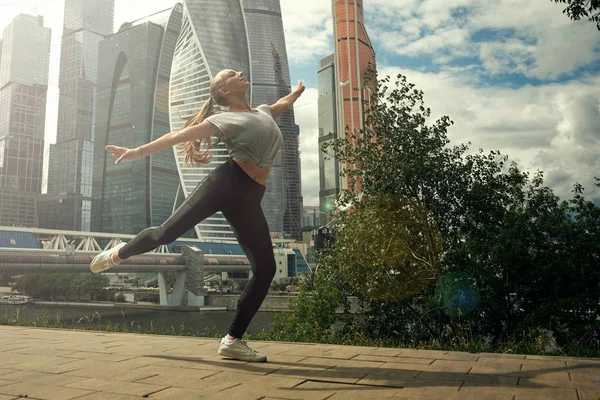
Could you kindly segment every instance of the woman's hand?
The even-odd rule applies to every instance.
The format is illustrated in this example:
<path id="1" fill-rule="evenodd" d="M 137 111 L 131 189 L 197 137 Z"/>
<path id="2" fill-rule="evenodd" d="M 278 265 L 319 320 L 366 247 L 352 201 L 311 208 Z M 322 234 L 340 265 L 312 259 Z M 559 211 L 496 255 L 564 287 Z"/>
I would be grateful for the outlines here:
<path id="1" fill-rule="evenodd" d="M 299 81 L 297 86 L 294 92 L 299 96 L 304 92 L 305 88 L 304 84 L 303 86 L 303 81 Z"/>
<path id="2" fill-rule="evenodd" d="M 135 149 L 130 149 L 122 147 L 110 145 L 106 145 L 106 150 L 109 151 L 116 159 L 115 164 L 119 164 L 122 161 L 129 161 L 138 159 L 142 157 L 141 152 L 139 148 Z"/>

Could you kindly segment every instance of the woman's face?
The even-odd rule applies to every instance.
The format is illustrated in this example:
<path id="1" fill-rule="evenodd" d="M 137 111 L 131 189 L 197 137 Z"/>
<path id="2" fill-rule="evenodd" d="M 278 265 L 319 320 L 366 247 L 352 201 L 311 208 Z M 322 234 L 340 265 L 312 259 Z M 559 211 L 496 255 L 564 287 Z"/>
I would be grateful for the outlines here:
<path id="1" fill-rule="evenodd" d="M 226 96 L 229 94 L 245 94 L 248 90 L 250 86 L 250 82 L 245 78 L 243 72 L 239 71 L 229 70 L 224 70 L 221 74 L 223 84 L 221 90 L 222 95 Z"/>

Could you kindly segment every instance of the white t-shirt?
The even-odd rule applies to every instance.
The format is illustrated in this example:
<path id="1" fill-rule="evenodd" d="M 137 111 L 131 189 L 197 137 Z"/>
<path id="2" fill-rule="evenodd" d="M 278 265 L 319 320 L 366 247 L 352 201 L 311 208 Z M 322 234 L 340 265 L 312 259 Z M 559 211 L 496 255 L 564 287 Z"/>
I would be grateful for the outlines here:
<path id="1" fill-rule="evenodd" d="M 281 131 L 272 116 L 268 105 L 259 105 L 254 112 L 220 112 L 205 119 L 218 128 L 217 137 L 221 138 L 226 145 L 231 157 L 245 161 L 255 162 L 260 167 L 268 167 L 270 171 L 283 141 Z"/>

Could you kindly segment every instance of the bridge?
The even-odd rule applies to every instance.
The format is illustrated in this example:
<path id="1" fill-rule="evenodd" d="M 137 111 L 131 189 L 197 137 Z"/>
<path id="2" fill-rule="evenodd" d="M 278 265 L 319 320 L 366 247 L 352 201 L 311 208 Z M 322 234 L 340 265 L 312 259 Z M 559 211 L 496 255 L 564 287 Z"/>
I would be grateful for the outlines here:
<path id="1" fill-rule="evenodd" d="M 156 272 L 158 276 L 160 305 L 181 305 L 204 306 L 204 274 L 209 273 L 232 272 L 243 272 L 250 271 L 251 267 L 247 257 L 243 255 L 221 254 L 206 254 L 192 243 L 202 241 L 191 239 L 185 240 L 192 245 L 183 246 L 181 253 L 170 252 L 169 246 L 162 246 L 151 252 L 129 258 L 119 265 L 112 268 L 109 273 L 127 273 Z M 101 251 L 112 248 L 124 241 L 132 239 L 135 235 L 91 232 L 82 232 L 28 228 L 0 227 L 0 232 L 16 232 L 37 236 L 43 248 L 28 248 L 12 247 L 0 247 L 0 272 L 18 273 L 89 272 L 89 266 L 93 258 Z M 171 294 L 166 283 L 166 272 L 177 272 L 177 277 Z M 99 242 L 108 242 L 102 248 Z"/>

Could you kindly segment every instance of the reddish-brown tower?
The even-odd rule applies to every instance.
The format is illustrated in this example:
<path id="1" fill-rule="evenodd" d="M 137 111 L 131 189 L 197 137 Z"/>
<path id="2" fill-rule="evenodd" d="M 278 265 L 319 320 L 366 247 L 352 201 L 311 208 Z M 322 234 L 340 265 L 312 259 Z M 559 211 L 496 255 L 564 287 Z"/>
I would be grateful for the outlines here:
<path id="1" fill-rule="evenodd" d="M 364 127 L 364 108 L 363 101 L 369 98 L 369 89 L 364 86 L 364 79 L 369 64 L 375 65 L 375 53 L 364 24 L 363 7 L 363 0 L 332 0 L 333 10 L 334 38 L 334 49 L 337 84 L 336 93 L 338 130 L 340 137 L 344 132 L 348 140 L 352 141 L 351 133 Z M 345 190 L 348 186 L 348 179 L 343 179 L 340 186 Z M 354 169 L 353 165 L 347 164 L 348 169 Z M 360 181 L 356 190 L 360 191 Z"/>

